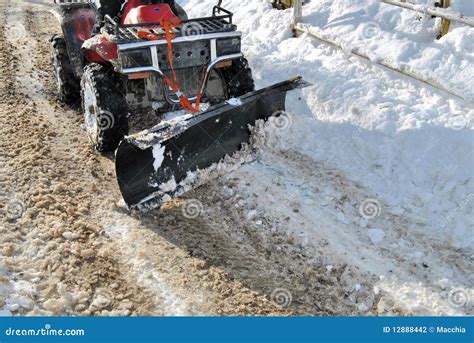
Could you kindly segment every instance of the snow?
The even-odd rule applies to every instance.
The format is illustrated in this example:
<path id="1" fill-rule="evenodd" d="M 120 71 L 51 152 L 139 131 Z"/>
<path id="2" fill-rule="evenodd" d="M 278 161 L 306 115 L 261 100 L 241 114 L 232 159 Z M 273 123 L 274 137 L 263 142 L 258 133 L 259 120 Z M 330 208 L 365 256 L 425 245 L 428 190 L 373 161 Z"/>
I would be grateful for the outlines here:
<path id="1" fill-rule="evenodd" d="M 84 42 L 82 46 L 83 49 L 95 49 L 95 47 L 101 43 L 103 38 L 99 35 L 97 35 L 85 41 Z"/>
<path id="2" fill-rule="evenodd" d="M 177 187 L 176 181 L 174 175 L 169 181 L 161 185 L 160 186 L 160 191 L 164 192 L 165 193 L 169 192 L 173 192 Z"/>
<path id="3" fill-rule="evenodd" d="M 474 201 L 466 201 L 474 192 L 473 124 L 474 110 L 472 103 L 457 98 L 404 76 L 350 56 L 304 35 L 297 39 L 293 38 L 289 25 L 293 11 L 275 11 L 267 1 L 247 1 L 242 2 L 230 1 L 225 4 L 234 14 L 234 19 L 243 34 L 243 51 L 252 66 L 257 89 L 296 75 L 301 75 L 314 86 L 296 95 L 290 95 L 287 105 L 292 113 L 292 126 L 272 141 L 274 149 L 292 147 L 317 160 L 326 162 L 373 191 L 378 201 L 385 203 L 387 211 L 415 217 L 433 234 L 442 234 L 450 244 L 458 248 L 474 249 L 473 218 Z M 369 53 L 373 60 L 382 59 L 401 69 L 416 71 L 418 75 L 437 82 L 466 99 L 474 100 L 474 89 L 471 85 L 474 75 L 474 29 L 454 22 L 450 33 L 439 40 L 435 39 L 440 29 L 440 20 L 411 11 L 370 0 L 360 1 L 339 0 L 335 1 L 313 1 L 303 7 L 303 25 L 345 45 L 347 50 L 360 49 Z M 201 16 L 208 13 L 213 1 L 181 1 L 192 16 Z M 470 6 L 457 4 L 454 9 L 473 16 L 474 9 Z M 418 0 L 417 4 L 426 5 L 426 1 Z M 449 225 L 441 225 L 448 217 Z"/>
<path id="4" fill-rule="evenodd" d="M 243 33 L 243 51 L 250 64 L 258 89 L 300 74 L 314 86 L 287 95 L 287 117 L 291 123 L 280 130 L 271 123 L 263 128 L 264 143 L 256 161 L 232 173 L 228 178 L 244 180 L 237 186 L 237 193 L 244 198 L 235 202 L 234 207 L 251 209 L 252 216 L 280 221 L 275 230 L 293 235 L 314 254 L 319 248 L 314 247 L 315 242 L 323 243 L 325 256 L 344 261 L 371 274 L 380 276 L 374 287 L 382 297 L 378 305 L 379 313 L 395 315 L 397 306 L 410 314 L 441 315 L 457 315 L 466 313 L 449 305 L 448 295 L 436 282 L 447 277 L 453 288 L 457 283 L 472 286 L 472 279 L 448 261 L 451 248 L 471 257 L 474 247 L 474 148 L 474 87 L 474 28 L 452 22 L 450 32 L 437 41 L 441 19 L 370 0 L 313 1 L 304 6 L 302 26 L 342 45 L 340 50 L 304 35 L 294 39 L 290 27 L 292 10 L 275 11 L 266 0 L 226 1 L 225 6 L 234 13 L 234 21 Z M 372 62 L 383 61 L 447 89 L 449 93 L 352 55 L 352 51 L 364 51 Z M 213 4 L 211 0 L 180 1 L 192 18 L 207 15 Z M 473 16 L 474 6 L 455 1 L 453 10 Z M 359 303 L 359 311 L 366 311 L 368 304 Z M 417 0 L 417 5 L 426 6 L 432 2 Z M 368 201 L 369 211 L 361 211 L 362 205 Z M 252 201 L 252 194 L 258 194 L 258 201 Z M 333 269 L 333 264 L 328 264 L 328 273 Z"/>
<path id="5" fill-rule="evenodd" d="M 168 181 L 158 184 L 152 179 L 150 183 L 150 187 L 158 187 L 159 191 L 151 194 L 141 201 L 139 205 L 145 204 L 152 199 L 160 199 L 160 205 L 168 202 L 177 197 L 181 196 L 186 193 L 195 188 L 219 177 L 237 170 L 240 166 L 253 160 L 253 150 L 258 149 L 261 143 L 259 133 L 264 123 L 258 120 L 256 128 L 252 128 L 256 133 L 249 144 L 244 144 L 241 150 L 231 156 L 227 156 L 220 161 L 203 170 L 199 169 L 193 172 L 189 171 L 183 180 L 177 183 L 174 176 Z M 148 207 L 144 206 L 140 209 L 145 212 L 154 209 L 154 205 L 148 205 Z M 153 148 L 155 150 L 156 144 Z"/>
<path id="6" fill-rule="evenodd" d="M 256 210 L 252 210 L 250 211 L 246 214 L 247 219 L 248 218 L 252 218 L 256 216 L 257 215 L 257 211 Z"/>
<path id="7" fill-rule="evenodd" d="M 226 103 L 232 106 L 238 106 L 242 105 L 242 103 L 240 99 L 234 98 L 230 98 L 232 99 L 227 100 Z"/>
<path id="8" fill-rule="evenodd" d="M 128 220 L 119 219 L 115 222 L 106 224 L 105 231 L 112 237 L 117 237 L 117 244 L 121 246 L 121 251 L 123 251 L 123 262 L 128 266 L 130 270 L 136 277 L 137 283 L 144 288 L 151 290 L 160 295 L 160 299 L 163 307 L 166 310 L 165 315 L 172 316 L 184 316 L 188 314 L 188 310 L 187 305 L 173 290 L 169 288 L 158 274 L 156 269 L 148 258 L 143 253 L 144 249 L 141 242 L 135 237 L 129 237 L 134 226 L 133 219 L 129 218 Z M 100 295 L 94 299 L 93 305 L 95 302 L 97 306 L 102 306 L 107 299 Z"/>
<path id="9" fill-rule="evenodd" d="M 7 310 L 0 310 L 0 317 L 5 317 L 12 316 L 12 315 L 11 311 Z"/>
<path id="10" fill-rule="evenodd" d="M 368 235 L 373 244 L 377 244 L 382 243 L 385 237 L 385 233 L 383 230 L 379 229 L 369 229 L 368 231 Z"/>
<path id="11" fill-rule="evenodd" d="M 158 170 L 161 166 L 164 160 L 164 155 L 166 147 L 159 144 L 157 144 L 153 146 L 152 151 L 154 160 L 153 165 L 155 171 L 159 171 Z"/>
<path id="12" fill-rule="evenodd" d="M 315 86 L 288 95 L 286 113 L 265 125 L 258 123 L 253 142 L 241 153 L 226 159 L 209 170 L 191 173 L 178 185 L 173 178 L 161 187 L 160 192 L 187 192 L 195 185 L 219 177 L 213 185 L 219 192 L 210 192 L 211 203 L 206 203 L 206 216 L 212 217 L 212 206 L 240 208 L 243 225 L 256 225 L 263 238 L 266 229 L 271 235 L 284 237 L 325 269 L 328 274 L 341 272 L 341 285 L 346 281 L 354 307 L 363 314 L 376 312 L 380 315 L 472 315 L 472 308 L 452 297 L 454 291 L 472 299 L 472 262 L 474 243 L 473 119 L 474 35 L 472 28 L 454 23 L 449 34 L 439 40 L 434 39 L 439 31 L 440 20 L 370 0 L 312 1 L 304 7 L 304 26 L 336 41 L 344 47 L 341 51 L 303 35 L 294 39 L 289 26 L 292 11 L 276 11 L 264 0 L 233 0 L 223 4 L 235 13 L 234 20 L 243 32 L 243 48 L 259 88 L 299 74 Z M 0 316 L 16 315 L 33 308 L 33 314 L 74 313 L 72 308 L 86 308 L 89 295 L 67 289 L 66 285 L 41 271 L 46 267 L 25 263 L 43 257 L 59 260 L 58 241 L 67 246 L 67 255 L 78 255 L 85 259 L 93 257 L 97 250 L 77 244 L 85 237 L 66 229 L 62 222 L 42 224 L 37 220 L 31 232 L 16 232 L 27 239 L 21 255 L 14 251 L 19 239 L 3 243 L 1 261 L 15 261 L 7 268 L 0 264 Z M 164 251 L 176 249 L 173 243 L 157 249 L 152 239 L 155 227 L 139 226 L 131 216 L 115 213 L 114 222 L 105 216 L 101 225 L 119 253 L 116 264 L 125 265 L 137 284 L 156 297 L 164 315 L 183 315 L 194 313 L 189 298 L 205 299 L 205 291 L 182 295 L 168 284 L 159 268 Z M 434 80 L 467 100 L 465 101 L 349 54 L 358 50 L 366 52 L 372 61 L 387 61 L 401 69 L 414 71 L 426 79 Z M 192 17 L 207 15 L 215 4 L 214 0 L 181 0 Z M 90 299 L 90 310 L 106 309 L 114 295 L 108 288 L 95 288 Z M 165 115 L 162 125 L 183 123 L 193 114 L 177 111 Z M 160 167 L 164 157 L 164 148 L 157 144 L 153 150 L 155 170 Z M 474 7 L 466 2 L 456 1 L 453 9 L 474 16 Z M 169 255 L 181 263 L 189 251 L 182 248 L 182 255 Z M 153 142 L 153 134 L 143 139 L 144 147 Z M 207 241 L 212 231 L 203 230 L 196 225 Z M 21 85 L 34 84 L 21 75 Z M 36 99 L 40 93 L 31 87 L 31 94 Z M 283 246 L 277 246 L 274 254 L 282 254 Z M 236 185 L 227 189 L 218 183 L 228 184 Z M 237 99 L 230 99 L 230 104 L 239 105 Z M 17 21 L 15 16 L 9 16 L 8 22 Z M 421 7 L 429 2 L 417 0 Z M 46 292 L 58 293 L 44 298 Z M 39 311 L 36 303 L 43 302 Z"/>

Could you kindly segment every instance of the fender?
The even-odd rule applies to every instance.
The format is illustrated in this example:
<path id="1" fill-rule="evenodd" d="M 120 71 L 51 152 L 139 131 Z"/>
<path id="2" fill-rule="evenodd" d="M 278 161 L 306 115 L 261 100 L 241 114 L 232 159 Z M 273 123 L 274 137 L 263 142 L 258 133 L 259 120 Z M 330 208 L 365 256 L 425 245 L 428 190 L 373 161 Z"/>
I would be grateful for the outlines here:
<path id="1" fill-rule="evenodd" d="M 144 5 L 142 0 L 129 0 L 124 8 L 120 23 L 124 25 L 130 24 L 151 23 L 157 23 L 164 19 L 175 19 L 177 18 L 168 4 Z M 89 61 L 103 64 L 109 62 L 115 65 L 118 57 L 117 45 L 109 41 L 103 34 L 99 34 L 85 41 L 82 46 L 85 51 L 85 55 L 88 60 Z M 92 32 L 92 27 L 89 33 L 86 29 L 81 31 L 85 37 L 90 36 Z"/>
<path id="2" fill-rule="evenodd" d="M 109 62 L 115 64 L 118 59 L 118 49 L 117 45 L 109 41 L 104 34 L 99 34 L 85 41 L 82 47 L 85 51 L 85 56 L 90 62 L 94 62 L 103 64 Z"/>
<path id="3" fill-rule="evenodd" d="M 63 32 L 64 37 L 68 37 L 66 41 L 67 48 L 73 72 L 76 78 L 80 78 L 82 76 L 83 62 L 83 53 L 81 49 L 84 42 L 91 37 L 96 18 L 95 12 L 88 4 L 77 3 L 73 6 L 59 6 L 55 9 L 58 13 Z"/>
<path id="4" fill-rule="evenodd" d="M 125 6 L 121 19 L 121 24 L 129 24 L 152 23 L 156 23 L 160 22 L 164 19 L 169 20 L 177 18 L 168 4 L 163 4 L 145 5 L 142 0 L 129 0 Z"/>

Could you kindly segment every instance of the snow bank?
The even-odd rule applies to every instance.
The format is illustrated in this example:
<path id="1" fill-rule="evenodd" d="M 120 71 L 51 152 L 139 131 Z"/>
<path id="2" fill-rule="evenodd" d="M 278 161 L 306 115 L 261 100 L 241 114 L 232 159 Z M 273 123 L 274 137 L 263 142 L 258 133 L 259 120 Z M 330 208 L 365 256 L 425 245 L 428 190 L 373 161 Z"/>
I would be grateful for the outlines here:
<path id="1" fill-rule="evenodd" d="M 460 248 L 474 248 L 473 226 L 474 188 L 473 127 L 474 105 L 392 71 L 374 65 L 304 36 L 294 39 L 288 25 L 292 15 L 291 10 L 275 11 L 267 1 L 244 0 L 240 1 L 226 1 L 223 5 L 235 13 L 234 19 L 243 33 L 243 50 L 252 67 L 258 88 L 300 74 L 315 86 L 303 91 L 302 101 L 298 101 L 301 94 L 291 95 L 287 102 L 293 124 L 273 142 L 276 150 L 290 147 L 337 168 L 354 180 L 369 188 L 384 205 L 384 211 L 410 216 L 434 236 L 442 235 L 450 244 Z M 474 75 L 474 29 L 454 23 L 449 34 L 439 40 L 435 39 L 440 27 L 440 21 L 418 13 L 373 1 L 312 1 L 304 7 L 304 23 L 319 32 L 345 46 L 363 48 L 374 60 L 382 58 L 401 68 L 408 67 L 427 79 L 433 79 L 467 99 L 474 99 L 474 90 L 471 85 Z M 181 1 L 192 17 L 209 14 L 215 0 L 189 0 Z M 473 16 L 472 6 L 457 6 L 457 1 L 454 9 Z M 425 6 L 429 1 L 416 1 Z"/>

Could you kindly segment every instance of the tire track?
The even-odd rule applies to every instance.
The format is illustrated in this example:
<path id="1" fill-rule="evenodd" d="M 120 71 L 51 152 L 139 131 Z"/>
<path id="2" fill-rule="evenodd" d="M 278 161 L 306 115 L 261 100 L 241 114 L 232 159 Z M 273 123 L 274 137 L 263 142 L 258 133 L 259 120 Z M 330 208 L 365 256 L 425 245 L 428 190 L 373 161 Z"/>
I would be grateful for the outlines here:
<path id="1" fill-rule="evenodd" d="M 74 315 L 273 315 L 289 314 L 287 310 L 271 302 L 264 296 L 228 276 L 224 271 L 190 255 L 178 245 L 165 239 L 153 229 L 161 223 L 148 227 L 141 218 L 131 218 L 116 202 L 120 197 L 115 181 L 112 161 L 93 152 L 80 125 L 82 117 L 77 110 L 57 104 L 54 99 L 54 80 L 50 70 L 48 39 L 57 28 L 43 25 L 53 22 L 53 17 L 39 6 L 24 7 L 13 0 L 1 15 L 7 24 L 22 23 L 27 33 L 14 43 L 6 37 L 1 38 L 2 81 L 0 114 L 2 155 L 7 161 L 2 176 L 6 197 L 2 198 L 2 208 L 6 208 L 14 192 L 26 207 L 22 217 L 14 221 L 2 220 L 1 258 L 6 270 L 1 269 L 0 306 L 15 314 Z M 171 216 L 169 230 L 182 225 L 180 216 L 167 212 L 162 213 Z M 27 289 L 19 300 L 18 284 Z"/>
<path id="2" fill-rule="evenodd" d="M 2 232 L 0 244 L 2 253 L 2 296 L 0 306 L 15 314 L 44 315 L 65 315 L 115 314 L 120 315 L 146 314 L 148 307 L 146 294 L 140 288 L 124 279 L 117 267 L 117 261 L 107 253 L 106 246 L 110 244 L 101 227 L 95 224 L 91 212 L 96 204 L 87 200 L 110 201 L 109 195 L 102 193 L 98 186 L 101 180 L 91 175 L 89 167 L 98 165 L 96 157 L 81 144 L 82 140 L 75 129 L 59 130 L 58 123 L 72 127 L 68 119 L 61 119 L 61 113 L 49 106 L 48 100 L 38 99 L 38 91 L 25 86 L 24 80 L 45 71 L 28 64 L 29 58 L 27 47 L 33 49 L 23 34 L 13 38 L 2 36 L 0 40 L 0 58 L 2 65 L 0 96 L 2 104 L 0 110 L 0 124 L 2 156 L 5 160 L 2 176 L 2 209 L 7 212 L 13 200 L 21 203 L 22 213 L 15 217 L 2 216 Z M 2 33 L 12 32 L 11 27 L 25 27 L 31 31 L 32 14 L 23 17 L 13 3 L 9 3 L 2 15 Z M 72 147 L 62 144 L 65 142 L 73 143 Z M 41 83 L 40 78 L 33 87 Z M 27 21 L 23 25 L 18 20 Z M 41 19 L 34 17 L 36 23 Z"/>

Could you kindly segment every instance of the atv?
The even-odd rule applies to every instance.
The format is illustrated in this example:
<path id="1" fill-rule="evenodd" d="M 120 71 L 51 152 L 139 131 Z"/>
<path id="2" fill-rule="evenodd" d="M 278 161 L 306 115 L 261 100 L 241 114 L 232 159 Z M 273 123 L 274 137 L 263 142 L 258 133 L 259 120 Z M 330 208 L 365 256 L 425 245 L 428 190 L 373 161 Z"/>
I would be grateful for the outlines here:
<path id="1" fill-rule="evenodd" d="M 51 40 L 52 61 L 57 82 L 58 97 L 61 101 L 70 102 L 81 99 L 86 131 L 93 147 L 101 152 L 116 151 L 116 171 L 120 189 L 129 209 L 143 209 L 154 208 L 185 192 L 183 182 L 189 174 L 199 169 L 204 169 L 239 150 L 250 138 L 249 126 L 254 126 L 256 121 L 279 115 L 285 108 L 285 95 L 287 91 L 308 85 L 299 77 L 256 91 L 250 67 L 241 50 L 241 35 L 233 21 L 233 14 L 221 6 L 222 0 L 213 9 L 210 17 L 190 19 L 181 7 L 172 9 L 168 4 L 149 0 L 126 0 L 119 16 L 114 18 L 106 15 L 101 23 L 96 23 L 97 9 L 90 1 L 56 0 L 63 34 L 53 36 Z M 129 120 L 151 110 L 158 118 L 179 110 L 180 120 L 166 121 L 136 134 L 130 135 Z M 175 185 L 164 189 L 164 185 Z"/>

